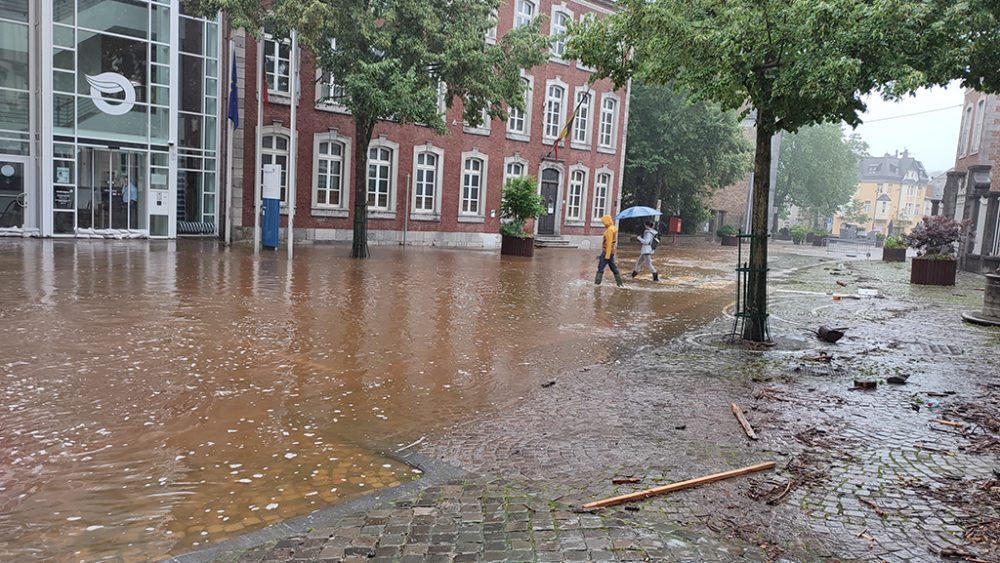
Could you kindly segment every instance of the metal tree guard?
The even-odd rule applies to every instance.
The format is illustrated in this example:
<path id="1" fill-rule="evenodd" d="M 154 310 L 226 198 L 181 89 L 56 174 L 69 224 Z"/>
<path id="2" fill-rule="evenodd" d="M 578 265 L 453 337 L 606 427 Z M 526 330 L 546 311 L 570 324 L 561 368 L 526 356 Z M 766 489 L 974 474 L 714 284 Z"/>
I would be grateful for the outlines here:
<path id="1" fill-rule="evenodd" d="M 749 267 L 749 263 L 743 261 L 743 254 L 742 250 L 745 243 L 749 243 L 753 235 L 747 234 L 741 230 L 737 236 L 738 240 L 737 280 L 736 299 L 733 328 L 729 338 L 730 343 L 742 338 L 747 320 L 757 318 L 763 314 L 764 342 L 770 342 L 770 336 L 768 314 L 748 311 L 749 274 L 755 270 Z M 768 267 L 757 271 L 768 272 Z"/>

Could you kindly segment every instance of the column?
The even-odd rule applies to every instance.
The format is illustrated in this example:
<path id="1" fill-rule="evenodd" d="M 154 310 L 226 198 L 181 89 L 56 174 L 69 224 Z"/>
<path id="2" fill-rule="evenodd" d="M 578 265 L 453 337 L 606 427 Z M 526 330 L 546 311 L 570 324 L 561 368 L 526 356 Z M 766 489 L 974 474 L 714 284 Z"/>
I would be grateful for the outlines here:
<path id="1" fill-rule="evenodd" d="M 997 222 L 998 208 L 1000 208 L 1000 192 L 991 192 L 988 197 L 988 202 L 986 210 L 987 216 L 986 221 L 982 235 L 983 244 L 981 254 L 983 256 L 994 256 L 1000 254 L 1000 248 L 995 248 L 994 243 L 996 236 L 998 226 Z"/>
<path id="2" fill-rule="evenodd" d="M 942 214 L 947 217 L 951 218 L 955 218 L 958 191 L 966 174 L 965 172 L 951 171 L 947 174 L 946 183 L 944 187 L 942 205 L 943 209 Z"/>

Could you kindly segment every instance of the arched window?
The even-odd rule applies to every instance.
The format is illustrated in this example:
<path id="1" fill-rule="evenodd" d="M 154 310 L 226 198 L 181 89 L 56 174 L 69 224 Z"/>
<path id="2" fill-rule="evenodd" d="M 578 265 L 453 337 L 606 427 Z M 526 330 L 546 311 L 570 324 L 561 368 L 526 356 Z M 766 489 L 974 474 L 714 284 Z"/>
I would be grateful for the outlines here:
<path id="1" fill-rule="evenodd" d="M 528 25 L 532 22 L 535 16 L 536 8 L 534 2 L 527 0 L 518 0 L 517 3 L 515 17 L 514 28 L 516 28 Z"/>
<path id="2" fill-rule="evenodd" d="M 607 211 L 607 206 L 608 196 L 611 180 L 611 175 L 607 173 L 601 173 L 596 176 L 594 188 L 594 193 L 592 211 L 592 219 L 599 220 Z"/>
<path id="3" fill-rule="evenodd" d="M 344 187 L 343 183 L 344 171 L 344 145 L 335 141 L 322 141 L 317 144 L 316 165 L 316 187 L 315 202 L 318 207 L 344 208 Z"/>
<path id="4" fill-rule="evenodd" d="M 392 186 L 392 180 L 393 154 L 390 148 L 376 146 L 369 149 L 368 158 L 367 189 L 367 206 L 374 210 L 386 211 L 390 210 L 390 194 Z"/>
<path id="5" fill-rule="evenodd" d="M 439 177 L 438 164 L 439 160 L 437 155 L 432 152 L 427 151 L 417 154 L 415 169 L 414 200 L 414 212 L 434 212 L 438 178 Z"/>
<path id="6" fill-rule="evenodd" d="M 601 111 L 599 135 L 599 146 L 607 148 L 614 148 L 617 111 L 617 99 L 607 96 L 603 99 Z"/>
<path id="7" fill-rule="evenodd" d="M 570 172 L 570 177 L 567 197 L 566 220 L 583 220 L 583 200 L 586 182 L 586 171 L 577 169 Z"/>
<path id="8" fill-rule="evenodd" d="M 281 166 L 280 183 L 280 200 L 282 204 L 287 203 L 287 179 L 289 138 L 283 135 L 273 134 L 267 134 L 262 137 L 262 142 L 261 161 L 262 165 L 261 172 L 261 182 L 263 182 L 263 165 L 275 164 Z"/>
<path id="9" fill-rule="evenodd" d="M 586 90 L 578 90 L 576 97 L 577 108 L 573 126 L 573 131 L 572 142 L 582 144 L 589 144 L 590 142 L 591 101 L 593 97 L 592 93 Z"/>
<path id="10" fill-rule="evenodd" d="M 565 12 L 561 11 L 555 11 L 550 26 L 550 35 L 552 39 L 550 50 L 551 54 L 560 59 L 564 57 L 566 45 L 565 42 L 565 35 L 568 29 L 568 25 L 571 20 L 571 16 Z"/>
<path id="11" fill-rule="evenodd" d="M 511 106 L 508 114 L 507 129 L 509 133 L 524 134 L 528 134 L 528 121 L 527 116 L 531 103 L 531 84 L 529 80 L 522 77 L 521 79 L 524 89 L 524 94 L 525 110 L 520 110 Z"/>
<path id="12" fill-rule="evenodd" d="M 550 84 L 547 89 L 545 112 L 545 123 L 544 136 L 551 138 L 558 138 L 562 125 L 565 88 L 555 84 Z"/>
<path id="13" fill-rule="evenodd" d="M 464 159 L 463 168 L 461 202 L 460 214 L 465 215 L 482 215 L 482 207 L 481 203 L 483 188 L 484 166 L 484 161 L 479 158 L 472 157 Z"/>

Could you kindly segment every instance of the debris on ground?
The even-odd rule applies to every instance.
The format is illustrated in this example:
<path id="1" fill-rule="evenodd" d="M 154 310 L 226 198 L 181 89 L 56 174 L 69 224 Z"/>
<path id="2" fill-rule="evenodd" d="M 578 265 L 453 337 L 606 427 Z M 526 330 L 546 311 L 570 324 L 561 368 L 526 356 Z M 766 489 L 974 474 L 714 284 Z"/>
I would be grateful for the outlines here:
<path id="1" fill-rule="evenodd" d="M 909 376 L 907 375 L 893 375 L 886 378 L 886 382 L 890 384 L 894 384 L 899 385 L 906 384 L 907 380 Z"/>
<path id="2" fill-rule="evenodd" d="M 872 380 L 854 380 L 854 389 L 873 390 L 877 388 L 877 382 Z"/>
<path id="3" fill-rule="evenodd" d="M 843 337 L 846 328 L 831 328 L 824 326 L 820 326 L 817 331 L 814 331 L 818 338 L 829 343 L 835 343 Z"/>
<path id="4" fill-rule="evenodd" d="M 758 438 L 754 430 L 747 419 L 741 408 L 736 403 L 731 403 L 731 409 L 747 436 L 752 440 L 757 440 Z"/>
<path id="5" fill-rule="evenodd" d="M 554 386 L 556 382 L 553 380 L 541 384 L 541 387 L 546 388 L 548 388 Z"/>
<path id="6" fill-rule="evenodd" d="M 721 480 L 772 469 L 776 466 L 776 462 L 771 461 L 724 472 L 713 474 L 632 493 L 604 499 L 584 504 L 582 508 L 601 508 L 649 498 L 655 496 L 686 489 Z"/>
<path id="7" fill-rule="evenodd" d="M 805 361 L 830 363 L 833 359 L 833 356 L 825 352 L 821 352 L 814 356 L 806 356 L 801 359 L 805 360 Z"/>
<path id="8" fill-rule="evenodd" d="M 624 477 L 620 478 L 612 478 L 612 484 L 630 484 L 639 483 L 643 480 L 641 478 L 629 477 Z"/>

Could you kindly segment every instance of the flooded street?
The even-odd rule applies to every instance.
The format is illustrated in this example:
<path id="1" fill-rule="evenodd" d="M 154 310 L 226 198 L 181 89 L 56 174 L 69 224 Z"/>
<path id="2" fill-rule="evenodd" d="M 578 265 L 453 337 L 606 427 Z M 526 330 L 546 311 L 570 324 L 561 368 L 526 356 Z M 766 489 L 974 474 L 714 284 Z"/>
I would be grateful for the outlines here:
<path id="1" fill-rule="evenodd" d="M 297 247 L 293 264 L 283 252 L 254 255 L 250 248 L 225 249 L 212 242 L 0 241 L 0 381 L 0 560 L 94 560 L 115 555 L 129 561 L 162 558 L 420 476 L 417 471 L 385 456 L 453 420 L 499 408 L 566 369 L 627 358 L 634 350 L 668 340 L 693 325 L 715 317 L 732 296 L 735 251 L 698 243 L 663 244 L 655 254 L 662 281 L 653 285 L 647 273 L 618 291 L 609 274 L 600 288 L 592 286 L 596 251 L 539 249 L 534 259 L 501 259 L 496 253 L 374 246 L 373 260 L 352 261 L 345 246 Z M 636 247 L 618 258 L 626 275 L 635 258 Z"/>

